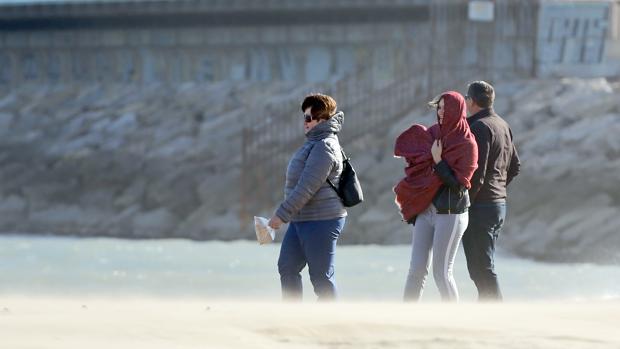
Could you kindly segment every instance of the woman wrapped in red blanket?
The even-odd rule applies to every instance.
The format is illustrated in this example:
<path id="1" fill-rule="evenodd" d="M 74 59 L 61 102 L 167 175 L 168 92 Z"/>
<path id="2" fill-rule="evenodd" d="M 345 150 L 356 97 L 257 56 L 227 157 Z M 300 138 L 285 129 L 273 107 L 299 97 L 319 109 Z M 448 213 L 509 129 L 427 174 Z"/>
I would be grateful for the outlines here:
<path id="1" fill-rule="evenodd" d="M 405 291 L 405 300 L 417 301 L 421 296 L 430 263 L 431 254 L 433 259 L 434 278 L 444 301 L 458 301 L 458 291 L 452 273 L 454 260 L 459 243 L 468 224 L 468 209 L 470 205 L 468 190 L 471 186 L 470 181 L 477 166 L 477 144 L 466 120 L 465 98 L 456 92 L 450 91 L 442 94 L 429 104 L 437 108 L 437 123 L 429 128 L 419 125 L 413 125 L 397 138 L 394 153 L 396 157 L 404 157 L 407 163 L 405 170 L 406 176 L 395 186 L 396 202 L 405 221 L 414 224 L 411 263 Z"/>

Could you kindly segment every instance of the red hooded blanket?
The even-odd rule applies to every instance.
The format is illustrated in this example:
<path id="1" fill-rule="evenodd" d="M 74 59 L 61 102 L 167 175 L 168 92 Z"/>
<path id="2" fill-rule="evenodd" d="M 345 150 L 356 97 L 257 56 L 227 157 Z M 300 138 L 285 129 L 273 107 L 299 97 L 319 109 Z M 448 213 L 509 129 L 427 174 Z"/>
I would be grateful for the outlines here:
<path id="1" fill-rule="evenodd" d="M 475 139 L 469 128 L 466 118 L 465 100 L 458 92 L 450 91 L 440 95 L 444 102 L 444 113 L 442 125 L 436 124 L 428 129 L 421 125 L 414 125 L 402 133 L 396 140 L 394 156 L 405 158 L 408 165 L 405 169 L 406 176 L 394 187 L 396 202 L 399 207 L 404 220 L 409 221 L 428 207 L 442 184 L 441 180 L 434 171 L 434 164 L 431 152 L 432 142 L 439 138 L 443 146 L 442 159 L 447 162 L 457 180 L 467 188 L 471 187 L 470 181 L 477 166 L 478 151 Z"/>

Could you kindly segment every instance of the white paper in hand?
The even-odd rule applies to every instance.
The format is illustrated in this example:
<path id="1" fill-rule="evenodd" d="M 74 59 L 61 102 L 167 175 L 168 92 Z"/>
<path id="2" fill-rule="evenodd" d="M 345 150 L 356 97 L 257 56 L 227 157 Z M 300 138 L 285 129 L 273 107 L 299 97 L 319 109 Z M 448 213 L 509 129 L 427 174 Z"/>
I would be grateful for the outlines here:
<path id="1" fill-rule="evenodd" d="M 255 230 L 258 242 L 262 245 L 262 244 L 271 243 L 275 238 L 275 233 L 274 229 L 268 226 L 269 219 L 262 217 L 254 216 L 254 220 Z"/>

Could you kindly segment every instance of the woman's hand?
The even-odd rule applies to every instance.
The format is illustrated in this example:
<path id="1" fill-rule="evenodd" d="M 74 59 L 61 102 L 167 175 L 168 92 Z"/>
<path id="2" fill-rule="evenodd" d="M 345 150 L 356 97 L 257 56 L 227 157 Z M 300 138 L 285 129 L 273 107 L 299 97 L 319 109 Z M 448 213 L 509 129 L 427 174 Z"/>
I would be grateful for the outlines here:
<path id="1" fill-rule="evenodd" d="M 268 224 L 270 227 L 276 230 L 280 228 L 282 226 L 283 222 L 278 216 L 274 215 L 269 221 Z"/>
<path id="2" fill-rule="evenodd" d="M 431 153 L 435 164 L 439 163 L 442 159 L 441 157 L 442 153 L 442 144 L 440 140 L 439 139 L 435 141 L 434 141 L 431 148 Z"/>

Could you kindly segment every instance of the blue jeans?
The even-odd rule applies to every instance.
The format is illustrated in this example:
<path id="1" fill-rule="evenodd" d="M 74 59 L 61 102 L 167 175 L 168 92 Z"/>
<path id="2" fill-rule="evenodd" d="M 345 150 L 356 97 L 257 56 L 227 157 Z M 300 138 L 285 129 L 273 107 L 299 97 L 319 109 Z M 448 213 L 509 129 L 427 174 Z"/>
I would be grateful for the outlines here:
<path id="1" fill-rule="evenodd" d="M 308 263 L 310 277 L 315 293 L 320 301 L 336 299 L 336 287 L 334 273 L 334 266 L 335 252 L 337 240 L 345 224 L 345 218 L 317 221 L 291 222 L 282 242 L 278 264 L 283 300 L 302 300 L 302 282 L 300 273 Z"/>
<path id="2" fill-rule="evenodd" d="M 462 241 L 463 245 L 470 277 L 474 282 L 478 290 L 479 300 L 483 301 L 488 300 L 501 301 L 502 297 L 496 273 L 494 269 L 494 256 L 496 243 L 505 220 L 506 212 L 506 203 L 480 203 L 469 208 L 469 224 L 463 236 Z"/>

